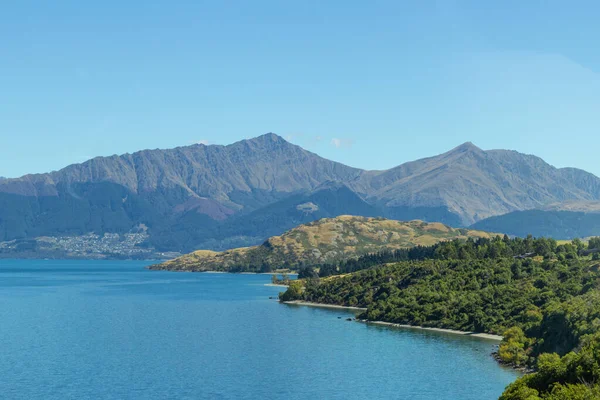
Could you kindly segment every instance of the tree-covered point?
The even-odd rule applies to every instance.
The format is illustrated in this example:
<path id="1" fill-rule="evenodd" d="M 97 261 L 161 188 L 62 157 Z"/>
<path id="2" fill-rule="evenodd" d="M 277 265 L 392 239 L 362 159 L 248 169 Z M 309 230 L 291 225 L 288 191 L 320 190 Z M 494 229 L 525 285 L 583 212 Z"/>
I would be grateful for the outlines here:
<path id="1" fill-rule="evenodd" d="M 288 300 L 298 299 L 322 303 L 366 307 L 360 318 L 414 325 L 503 334 L 504 339 L 499 348 L 498 355 L 502 362 L 537 370 L 511 384 L 502 399 L 595 399 L 600 392 L 600 263 L 592 259 L 600 247 L 600 238 L 591 239 L 587 245 L 578 240 L 562 244 L 550 239 L 512 239 L 506 238 L 461 242 L 457 241 L 441 243 L 428 250 L 430 258 L 420 259 L 416 258 L 373 267 L 343 276 L 305 279 L 303 288 L 296 286 L 281 298 Z M 370 264 L 366 256 L 364 266 Z"/>
<path id="2" fill-rule="evenodd" d="M 430 260 L 401 262 L 357 272 L 343 277 L 333 277 L 320 280 L 307 280 L 301 299 L 314 302 L 352 306 L 367 307 L 367 311 L 361 317 L 365 319 L 432 327 L 501 334 L 510 327 L 517 326 L 523 329 L 528 336 L 536 337 L 540 335 L 543 308 L 553 302 L 562 302 L 587 292 L 595 287 L 599 275 L 579 259 L 537 261 L 533 259 L 500 258 L 491 260 Z M 545 346 L 557 351 L 564 338 L 557 338 L 557 343 L 546 342 Z"/>

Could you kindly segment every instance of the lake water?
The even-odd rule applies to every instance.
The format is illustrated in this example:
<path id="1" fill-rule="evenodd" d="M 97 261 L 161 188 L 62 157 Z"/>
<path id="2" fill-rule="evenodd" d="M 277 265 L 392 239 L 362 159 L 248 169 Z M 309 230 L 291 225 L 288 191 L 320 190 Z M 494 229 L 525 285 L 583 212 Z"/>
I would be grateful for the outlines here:
<path id="1" fill-rule="evenodd" d="M 371 326 L 346 320 L 347 312 L 281 304 L 269 299 L 282 289 L 265 286 L 271 279 L 265 275 L 202 274 L 146 271 L 144 262 L 116 261 L 84 261 L 0 260 L 0 397 L 7 399 L 370 399 L 495 399 L 517 375 L 514 371 L 499 367 L 490 355 L 496 342 L 439 333 Z"/>

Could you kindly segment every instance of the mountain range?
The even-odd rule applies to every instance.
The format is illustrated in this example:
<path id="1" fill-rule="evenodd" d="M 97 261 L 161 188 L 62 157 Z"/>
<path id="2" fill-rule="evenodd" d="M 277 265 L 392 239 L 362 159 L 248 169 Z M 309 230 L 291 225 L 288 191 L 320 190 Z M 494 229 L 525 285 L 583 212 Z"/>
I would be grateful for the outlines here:
<path id="1" fill-rule="evenodd" d="M 555 168 L 537 157 L 508 150 L 483 150 L 468 142 L 440 155 L 406 163 L 385 171 L 369 171 L 350 167 L 321 157 L 287 141 L 277 135 L 271 133 L 225 146 L 200 144 L 165 150 L 147 150 L 119 156 L 100 157 L 53 172 L 0 180 L 0 241 L 48 236 L 117 233 L 143 230 L 149 233 L 148 245 L 163 251 L 186 252 L 200 248 L 219 250 L 260 243 L 268 237 L 282 233 L 294 226 L 321 218 L 348 214 L 406 220 L 418 219 L 439 222 L 459 227 L 519 211 L 538 209 L 544 212 L 581 212 L 572 210 L 572 204 L 585 204 L 592 209 L 600 202 L 600 178 L 576 168 Z"/>

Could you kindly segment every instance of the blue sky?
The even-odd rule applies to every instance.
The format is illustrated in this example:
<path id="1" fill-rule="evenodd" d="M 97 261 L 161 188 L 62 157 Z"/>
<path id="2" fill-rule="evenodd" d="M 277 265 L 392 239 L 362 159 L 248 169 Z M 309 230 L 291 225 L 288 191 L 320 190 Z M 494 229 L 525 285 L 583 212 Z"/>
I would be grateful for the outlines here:
<path id="1" fill-rule="evenodd" d="M 599 5 L 591 1 L 311 1 L 108 1 L 96 2 L 66 1 L 42 2 L 25 0 L 0 4 L 0 176 L 16 177 L 26 173 L 51 171 L 99 155 L 118 154 L 148 148 L 167 148 L 199 142 L 226 144 L 272 131 L 322 156 L 360 168 L 381 169 L 446 151 L 468 140 L 485 149 L 506 148 L 537 155 L 556 166 L 575 166 L 600 175 L 600 50 Z"/>

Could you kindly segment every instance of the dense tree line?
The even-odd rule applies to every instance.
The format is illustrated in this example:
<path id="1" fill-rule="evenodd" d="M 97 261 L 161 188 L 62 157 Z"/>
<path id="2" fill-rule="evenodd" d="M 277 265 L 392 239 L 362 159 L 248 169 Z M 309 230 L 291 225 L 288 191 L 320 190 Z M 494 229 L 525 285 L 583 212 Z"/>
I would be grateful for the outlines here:
<path id="1" fill-rule="evenodd" d="M 408 252 L 376 254 L 360 258 L 356 262 L 367 268 L 345 276 L 321 278 L 307 275 L 302 285 L 298 283 L 282 297 L 287 300 L 298 299 L 315 302 L 366 307 L 360 318 L 414 325 L 503 334 L 504 338 L 498 350 L 499 360 L 517 366 L 525 366 L 534 370 L 508 387 L 502 398 L 506 400 L 567 399 L 600 399 L 600 264 L 595 259 L 600 249 L 600 238 L 592 238 L 587 245 L 578 240 L 562 245 L 551 239 L 539 238 L 512 239 L 504 238 L 446 242 L 416 251 L 411 258 Z M 339 264 L 335 272 L 344 273 L 345 264 Z M 393 257 L 405 259 L 388 262 Z M 374 266 L 377 259 L 385 261 Z"/>
<path id="2" fill-rule="evenodd" d="M 331 263 L 312 266 L 306 266 L 300 270 L 314 269 L 318 270 L 319 277 L 325 277 L 335 275 L 350 273 L 369 268 L 373 266 L 394 262 L 432 258 L 437 246 L 416 246 L 411 248 L 392 250 L 383 250 L 380 252 L 367 254 L 357 258 L 347 260 L 337 263 Z M 302 273 L 309 274 L 307 271 Z"/>
<path id="3" fill-rule="evenodd" d="M 350 273 L 385 264 L 403 261 L 432 259 L 445 260 L 476 260 L 493 259 L 507 257 L 526 258 L 536 256 L 551 258 L 557 255 L 563 259 L 576 258 L 578 254 L 587 248 L 581 240 L 559 245 L 556 240 L 548 238 L 534 238 L 530 236 L 523 238 L 515 238 L 511 239 L 505 235 L 504 237 L 498 236 L 491 239 L 486 238 L 462 240 L 444 241 L 431 246 L 418 246 L 406 249 L 390 250 L 385 250 L 340 262 L 317 265 L 308 265 L 300 268 L 301 274 L 312 275 L 311 269 L 318 270 L 319 277 L 325 277 Z M 596 248 L 600 248 L 599 243 Z"/>

